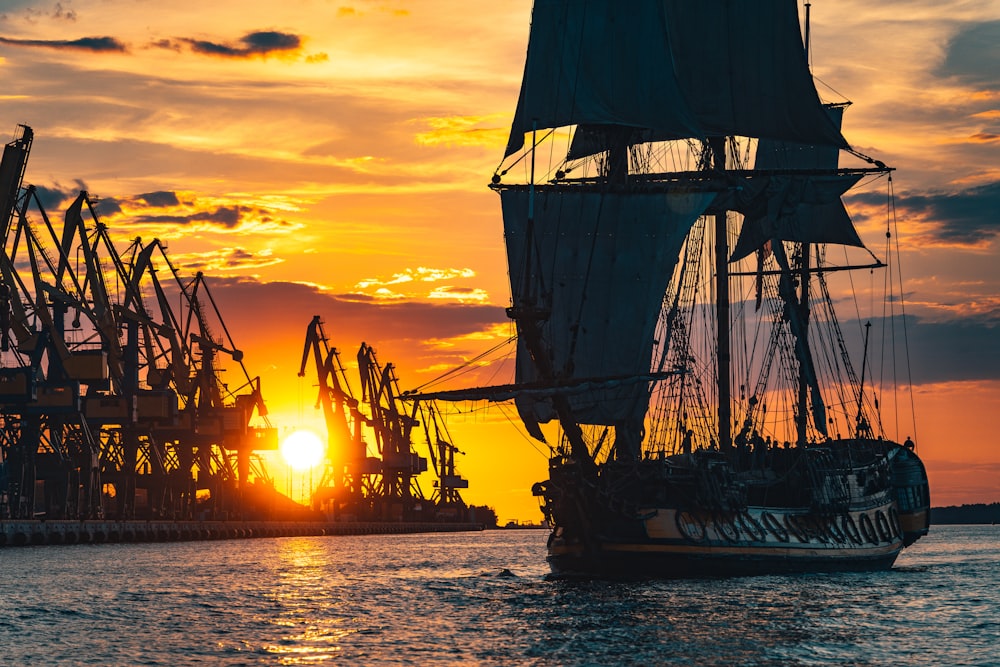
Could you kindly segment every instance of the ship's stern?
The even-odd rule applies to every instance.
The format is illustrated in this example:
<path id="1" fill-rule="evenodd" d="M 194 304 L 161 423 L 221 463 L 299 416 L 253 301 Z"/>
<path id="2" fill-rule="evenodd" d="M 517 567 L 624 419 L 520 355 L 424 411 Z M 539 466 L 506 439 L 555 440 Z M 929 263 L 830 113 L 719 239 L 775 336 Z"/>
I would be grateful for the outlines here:
<path id="1" fill-rule="evenodd" d="M 904 546 L 909 546 L 928 533 L 930 522 L 930 506 L 929 483 L 924 465 L 914 451 L 906 447 L 897 445 L 889 454 L 891 480 L 899 515 L 899 521 L 903 536 Z"/>

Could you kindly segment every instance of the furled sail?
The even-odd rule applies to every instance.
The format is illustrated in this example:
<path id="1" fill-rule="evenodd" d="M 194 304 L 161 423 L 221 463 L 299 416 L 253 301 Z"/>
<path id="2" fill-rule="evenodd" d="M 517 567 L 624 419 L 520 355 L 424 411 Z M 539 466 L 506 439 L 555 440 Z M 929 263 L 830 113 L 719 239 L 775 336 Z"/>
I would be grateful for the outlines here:
<path id="1" fill-rule="evenodd" d="M 841 200 L 841 196 L 858 182 L 860 174 L 837 174 L 839 151 L 835 148 L 761 139 L 758 144 L 753 182 L 743 189 L 749 202 L 737 207 L 746 217 L 729 261 L 743 259 L 772 240 L 863 246 L 862 242 Z M 832 106 L 826 110 L 838 129 L 841 125 L 844 106 Z M 767 171 L 781 171 L 782 175 L 768 175 Z M 801 175 L 787 173 L 796 170 L 803 171 Z"/>
<path id="2" fill-rule="evenodd" d="M 579 378 L 605 378 L 649 374 L 655 327 L 664 293 L 687 232 L 713 199 L 714 193 L 614 193 L 569 188 L 540 190 L 535 193 L 534 220 L 528 220 L 530 190 L 524 187 L 500 189 L 514 307 L 544 308 L 548 311 L 540 323 L 541 334 L 555 377 L 541 378 L 523 336 L 518 343 L 516 382 L 563 381 Z M 648 405 L 649 383 L 600 386 L 568 397 L 575 418 L 581 423 L 609 425 L 628 420 L 641 422 Z M 555 418 L 547 397 L 523 396 L 517 398 L 517 407 L 527 425 Z"/>
<path id="3" fill-rule="evenodd" d="M 578 125 L 622 126 L 642 129 L 657 140 L 736 135 L 839 147 L 848 145 L 823 110 L 811 78 L 802 45 L 795 0 L 761 0 L 735 3 L 728 0 L 634 0 L 626 10 L 614 0 L 535 0 L 523 82 L 506 152 L 508 156 L 523 147 L 525 133 L 538 129 Z"/>

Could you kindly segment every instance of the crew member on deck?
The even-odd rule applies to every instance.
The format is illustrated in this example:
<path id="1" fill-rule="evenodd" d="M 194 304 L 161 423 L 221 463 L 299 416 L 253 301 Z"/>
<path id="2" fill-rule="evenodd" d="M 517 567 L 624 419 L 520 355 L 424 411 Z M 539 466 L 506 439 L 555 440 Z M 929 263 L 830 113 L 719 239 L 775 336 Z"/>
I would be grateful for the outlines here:
<path id="1" fill-rule="evenodd" d="M 903 444 L 904 448 L 910 451 L 915 451 L 915 444 L 908 435 Z"/>

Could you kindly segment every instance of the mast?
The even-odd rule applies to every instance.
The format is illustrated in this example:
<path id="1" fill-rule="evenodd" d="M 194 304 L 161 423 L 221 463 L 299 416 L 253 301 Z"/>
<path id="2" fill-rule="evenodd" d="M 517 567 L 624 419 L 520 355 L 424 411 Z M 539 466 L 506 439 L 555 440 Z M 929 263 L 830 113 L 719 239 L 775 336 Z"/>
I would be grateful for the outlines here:
<path id="1" fill-rule="evenodd" d="M 805 13 L 804 44 L 806 60 L 809 62 L 810 36 L 811 3 L 807 1 L 804 3 Z"/>
<path id="2" fill-rule="evenodd" d="M 535 165 L 537 141 L 537 126 L 533 123 L 527 220 L 527 232 L 525 236 L 525 263 L 523 269 L 525 301 L 520 305 L 515 303 L 507 309 L 507 315 L 517 323 L 518 331 L 542 377 L 549 382 L 556 380 L 556 373 L 543 340 L 540 324 L 549 318 L 550 314 L 540 301 L 542 297 L 536 283 L 532 281 L 532 256 L 535 210 Z M 552 399 L 552 404 L 566 437 L 570 444 L 572 454 L 586 471 L 593 471 L 594 464 L 580 427 L 573 415 L 572 407 L 564 395 L 554 395 Z"/>
<path id="3" fill-rule="evenodd" d="M 809 299 L 810 265 L 810 259 L 811 243 L 804 242 L 800 244 L 801 262 L 800 278 L 801 290 L 798 306 L 801 324 L 801 337 L 804 345 L 808 347 L 808 333 L 810 313 Z M 798 377 L 797 411 L 795 415 L 797 436 L 798 445 L 804 445 L 807 438 L 808 382 L 805 364 L 800 359 Z M 804 49 L 807 62 L 809 61 L 811 4 L 807 0 L 805 7 Z"/>
<path id="4" fill-rule="evenodd" d="M 718 362 L 717 367 L 719 447 L 723 449 L 728 448 L 731 442 L 730 336 L 729 325 L 730 309 L 728 264 L 727 221 L 727 212 L 723 210 L 715 213 L 715 265 L 717 301 L 716 305 Z M 713 157 L 713 168 L 720 173 L 726 169 L 726 137 L 712 137 L 709 141 Z"/>
<path id="5" fill-rule="evenodd" d="M 629 148 L 626 134 L 619 132 L 610 138 L 607 154 L 608 161 L 606 183 L 609 186 L 623 186 L 628 182 L 629 170 Z"/>
<path id="6" fill-rule="evenodd" d="M 861 373 L 858 391 L 857 416 L 856 422 L 857 424 L 855 437 L 861 437 L 865 435 L 870 437 L 871 433 L 865 420 L 863 414 L 864 388 L 867 369 L 867 362 L 869 338 L 871 323 L 870 321 L 865 324 L 864 348 Z"/>
<path id="7" fill-rule="evenodd" d="M 801 335 L 804 345 L 808 345 L 808 334 L 810 313 L 809 298 L 810 276 L 810 257 L 811 243 L 801 243 L 801 263 L 800 274 L 801 292 L 798 306 L 801 325 Z M 808 406 L 808 398 L 809 384 L 805 365 L 800 359 L 798 378 L 798 408 L 796 414 L 797 441 L 800 445 L 805 443 L 807 438 Z"/>

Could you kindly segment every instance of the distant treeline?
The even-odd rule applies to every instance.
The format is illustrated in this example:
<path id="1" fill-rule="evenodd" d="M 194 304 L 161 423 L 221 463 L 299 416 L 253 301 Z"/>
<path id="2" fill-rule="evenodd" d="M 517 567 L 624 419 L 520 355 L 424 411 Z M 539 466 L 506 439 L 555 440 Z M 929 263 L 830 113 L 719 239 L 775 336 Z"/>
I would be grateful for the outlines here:
<path id="1" fill-rule="evenodd" d="M 1000 523 L 1000 502 L 990 504 L 973 504 L 957 506 L 939 507 L 931 507 L 930 520 L 932 524 L 989 524 Z"/>
<path id="2" fill-rule="evenodd" d="M 470 521 L 482 524 L 485 529 L 493 529 L 497 528 L 498 520 L 495 510 L 491 507 L 483 505 L 481 506 L 468 506 L 468 516 Z"/>

